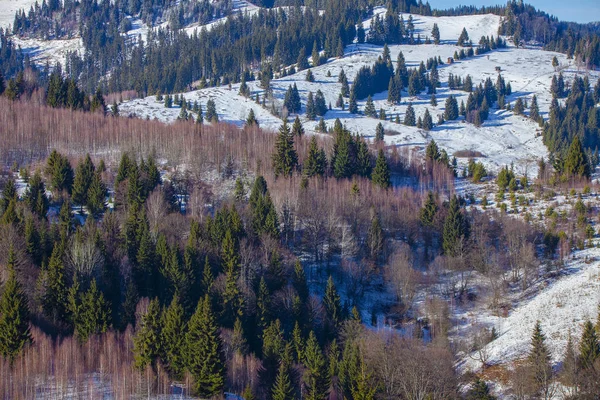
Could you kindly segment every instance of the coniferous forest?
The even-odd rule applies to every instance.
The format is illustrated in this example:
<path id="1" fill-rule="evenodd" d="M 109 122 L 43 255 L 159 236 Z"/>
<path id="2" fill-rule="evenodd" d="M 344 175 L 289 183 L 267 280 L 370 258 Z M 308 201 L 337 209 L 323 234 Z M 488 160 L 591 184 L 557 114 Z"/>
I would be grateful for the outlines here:
<path id="1" fill-rule="evenodd" d="M 383 46 L 382 56 L 349 79 L 341 70 L 340 106 L 357 115 L 357 101 L 365 100 L 364 116 L 387 120 L 383 109 L 378 116 L 372 97 L 386 91 L 390 105 L 426 92 L 432 106 L 437 105 L 436 90 L 442 86 L 438 70 L 446 64 L 506 49 L 509 35 L 515 47 L 534 40 L 546 50 L 563 53 L 591 70 L 600 67 L 599 25 L 565 23 L 518 1 L 494 7 L 436 10 L 418 0 L 377 2 L 370 0 L 262 0 L 254 15 L 236 14 L 233 1 L 69 1 L 49 0 L 17 13 L 10 32 L 0 30 L 0 399 L 59 398 L 164 398 L 169 395 L 206 399 L 230 398 L 279 400 L 300 399 L 495 399 L 493 382 L 500 382 L 511 399 L 555 398 L 596 399 L 600 391 L 600 313 L 588 316 L 578 336 L 569 334 L 564 354 L 555 355 L 539 319 L 533 326 L 527 347 L 512 370 L 492 362 L 488 345 L 500 337 L 496 329 L 474 323 L 469 336 L 461 337 L 467 316 L 484 309 L 498 319 L 572 271 L 573 254 L 597 247 L 598 186 L 592 178 L 598 163 L 600 80 L 594 85 L 583 75 L 566 82 L 559 70 L 552 78 L 550 112 L 541 114 L 535 95 L 528 105 L 519 97 L 510 111 L 535 122 L 550 158 L 538 160 L 538 176 L 521 174 L 508 164 L 494 176 L 472 151 L 465 166 L 426 133 L 436 128 L 429 110 L 417 118 L 409 101 L 403 124 L 423 131 L 422 151 L 386 144 L 384 124 L 378 123 L 373 141 L 351 131 L 338 118 L 329 128 L 321 118 L 320 134 L 307 134 L 300 117 L 284 118 L 276 131 L 263 129 L 253 110 L 242 127 L 221 121 L 212 98 L 204 111 L 174 93 L 241 82 L 239 94 L 250 98 L 247 82 L 258 80 L 266 93 L 271 79 L 302 70 L 307 82 L 316 80 L 311 70 L 356 42 Z M 492 13 L 503 17 L 497 37 L 482 37 L 475 47 L 465 31 L 457 40 L 464 49 L 444 61 L 439 55 L 408 67 L 402 52 L 393 60 L 388 46 L 423 44 L 406 12 L 430 16 L 453 16 Z M 512 87 L 499 70 L 496 78 L 473 82 L 472 77 L 449 75 L 443 86 L 468 93 L 466 104 L 445 96 L 439 122 L 461 121 L 481 128 L 493 110 L 503 110 Z M 82 37 L 84 52 L 67 54 L 65 65 L 38 65 L 13 42 L 14 38 L 63 39 Z M 127 91 L 159 97 L 167 108 L 178 102 L 182 113 L 174 124 L 119 115 L 118 96 Z M 306 108 L 306 120 L 316 121 L 330 110 L 321 91 L 311 92 L 303 105 L 295 82 L 285 91 L 285 108 L 295 114 Z M 133 16 L 153 27 L 146 38 L 127 36 Z M 204 25 L 220 17 L 225 21 L 189 34 L 183 28 L 192 24 Z M 490 185 L 475 195 L 456 184 Z M 388 8 L 383 18 L 372 14 L 374 5 Z M 371 18 L 371 27 L 366 33 L 361 22 Z M 436 23 L 431 39 L 440 41 Z"/>

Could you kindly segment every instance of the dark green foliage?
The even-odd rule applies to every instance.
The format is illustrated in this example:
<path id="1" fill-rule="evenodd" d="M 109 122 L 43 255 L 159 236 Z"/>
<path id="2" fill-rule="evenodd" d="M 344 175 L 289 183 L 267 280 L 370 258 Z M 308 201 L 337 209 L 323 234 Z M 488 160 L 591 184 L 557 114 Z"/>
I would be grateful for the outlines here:
<path id="1" fill-rule="evenodd" d="M 390 169 L 386 158 L 384 153 L 382 149 L 380 149 L 375 163 L 375 167 L 372 174 L 372 180 L 374 184 L 379 186 L 384 189 L 391 187 Z"/>
<path id="2" fill-rule="evenodd" d="M 246 119 L 246 126 L 252 127 L 253 126 L 259 127 L 259 124 L 257 120 L 253 109 L 250 109 L 250 111 Z"/>
<path id="3" fill-rule="evenodd" d="M 87 204 L 88 200 L 88 190 L 91 185 L 95 172 L 95 167 L 88 153 L 85 158 L 79 162 L 76 169 L 72 194 L 72 199 L 75 204 L 82 206 Z"/>
<path id="4" fill-rule="evenodd" d="M 266 182 L 262 176 L 259 176 L 255 181 L 250 197 L 249 202 L 252 213 L 252 226 L 255 233 L 260 234 L 267 234 L 275 238 L 279 238 L 279 223 L 277 213 L 266 186 Z"/>
<path id="5" fill-rule="evenodd" d="M 401 99 L 401 92 L 400 83 L 398 82 L 398 78 L 395 76 L 390 78 L 388 86 L 388 101 L 392 104 L 396 104 L 400 103 Z"/>
<path id="6" fill-rule="evenodd" d="M 330 377 L 328 376 L 327 365 L 325 358 L 313 331 L 311 331 L 306 344 L 304 362 L 306 369 L 303 379 L 307 389 L 306 396 L 305 398 L 309 400 L 321 400 L 325 398 L 328 392 Z"/>
<path id="7" fill-rule="evenodd" d="M 430 130 L 433 128 L 433 121 L 428 109 L 426 108 L 422 123 L 422 127 L 425 131 L 429 131 Z"/>
<path id="8" fill-rule="evenodd" d="M 385 132 L 382 123 L 378 123 L 375 134 L 375 140 L 376 142 L 380 142 L 384 140 L 384 139 Z"/>
<path id="9" fill-rule="evenodd" d="M 8 208 L 10 202 L 15 201 L 16 203 L 17 197 L 17 192 L 15 183 L 14 178 L 13 180 L 11 176 L 7 181 L 2 191 L 2 195 L 0 198 L 0 212 L 4 213 Z"/>
<path id="10" fill-rule="evenodd" d="M 39 171 L 36 171 L 32 178 L 28 181 L 28 187 L 24 197 L 25 202 L 31 211 L 40 217 L 45 219 L 48 209 L 49 202 L 45 190 L 45 186 Z"/>
<path id="11" fill-rule="evenodd" d="M 565 176 L 570 177 L 589 178 L 590 174 L 590 166 L 587 157 L 584 152 L 579 138 L 576 135 L 570 146 L 565 159 L 563 169 Z"/>
<path id="12" fill-rule="evenodd" d="M 16 259 L 13 247 L 11 245 L 8 256 L 7 265 L 9 276 L 3 287 L 2 295 L 0 298 L 0 354 L 8 360 L 12 364 L 25 345 L 31 342 L 32 340 L 29 328 L 29 309 L 27 300 L 20 284 L 17 280 L 16 271 Z"/>
<path id="13" fill-rule="evenodd" d="M 327 160 L 325 152 L 323 149 L 319 148 L 315 136 L 313 136 L 310 141 L 308 153 L 307 157 L 303 164 L 303 173 L 308 177 L 317 176 L 317 175 L 321 176 L 325 174 L 326 169 L 327 165 Z"/>
<path id="14" fill-rule="evenodd" d="M 469 37 L 465 27 L 463 29 L 458 39 L 457 44 L 459 46 L 464 46 L 468 44 L 469 38 Z"/>
<path id="15" fill-rule="evenodd" d="M 482 381 L 478 376 L 473 383 L 471 387 L 467 393 L 466 398 L 468 400 L 494 400 L 497 398 L 491 395 L 487 384 L 483 379 Z"/>
<path id="16" fill-rule="evenodd" d="M 585 324 L 579 346 L 579 362 L 582 369 L 589 369 L 593 368 L 595 362 L 600 356 L 600 343 L 596 332 L 592 323 L 588 320 Z"/>
<path id="17" fill-rule="evenodd" d="M 225 376 L 225 368 L 222 350 L 222 344 L 213 312 L 211 306 L 210 298 L 207 294 L 198 304 L 195 312 L 192 316 L 188 324 L 188 330 L 186 336 L 186 342 L 185 351 L 187 368 L 194 380 L 194 392 L 201 397 L 209 397 L 221 394 L 223 391 Z"/>
<path id="18" fill-rule="evenodd" d="M 108 328 L 110 319 L 109 311 L 110 309 L 109 305 L 105 299 L 103 293 L 98 290 L 95 278 L 91 283 L 87 291 L 80 291 L 79 281 L 75 280 L 74 284 L 69 291 L 68 299 L 69 305 L 69 311 L 77 338 L 82 342 L 86 342 L 90 336 L 106 332 Z"/>
<path id="19" fill-rule="evenodd" d="M 178 380 L 182 379 L 185 369 L 185 351 L 186 323 L 184 319 L 184 311 L 178 296 L 174 296 L 168 308 L 162 312 L 161 321 L 161 341 L 162 345 L 161 358 L 171 377 Z"/>
<path id="20" fill-rule="evenodd" d="M 444 119 L 448 121 L 455 120 L 458 118 L 459 114 L 459 110 L 457 101 L 455 97 L 451 95 L 446 99 L 445 105 L 444 118 Z"/>
<path id="21" fill-rule="evenodd" d="M 274 172 L 276 176 L 282 175 L 284 177 L 290 177 L 297 165 L 298 159 L 296 151 L 294 147 L 294 139 L 289 129 L 287 121 L 285 119 L 279 130 L 272 159 Z"/>
<path id="22" fill-rule="evenodd" d="M 551 356 L 545 342 L 545 336 L 542 331 L 540 322 L 537 320 L 531 340 L 531 349 L 528 358 L 529 367 L 532 373 L 533 382 L 536 392 L 542 395 L 543 397 L 547 397 L 553 374 L 551 362 Z"/>
<path id="23" fill-rule="evenodd" d="M 315 79 L 313 74 L 311 70 L 312 69 L 308 69 L 306 74 L 305 79 L 308 82 L 314 82 Z"/>
<path id="24" fill-rule="evenodd" d="M 149 366 L 156 367 L 156 363 L 162 351 L 161 344 L 167 344 L 161 340 L 161 334 L 160 307 L 158 299 L 156 298 L 149 302 L 147 310 L 142 316 L 138 324 L 137 331 L 134 337 L 134 349 L 135 367 L 142 371 Z"/>
<path id="25" fill-rule="evenodd" d="M 101 176 L 99 172 L 94 172 L 92 180 L 87 192 L 86 206 L 89 212 L 92 216 L 96 216 L 103 212 L 106 206 L 105 201 L 107 190 L 102 180 Z"/>
<path id="26" fill-rule="evenodd" d="M 60 192 L 64 190 L 71 194 L 72 185 L 73 185 L 74 174 L 70 164 L 67 158 L 59 153 L 54 149 L 48 158 L 46 167 L 45 174 L 50 177 L 50 188 L 56 192 Z"/>
<path id="27" fill-rule="evenodd" d="M 435 45 L 441 44 L 440 43 L 440 33 L 438 25 L 435 22 L 434 24 L 431 33 Z"/>
<path id="28" fill-rule="evenodd" d="M 427 197 L 427 199 L 423 207 L 420 211 L 420 220 L 422 225 L 428 227 L 432 227 L 438 210 L 438 206 L 434 196 L 433 192 L 429 191 Z"/>
<path id="29" fill-rule="evenodd" d="M 205 118 L 208 122 L 215 123 L 219 121 L 218 115 L 216 110 L 216 106 L 214 101 L 212 98 L 207 101 L 206 109 Z"/>
<path id="30" fill-rule="evenodd" d="M 279 368 L 272 391 L 272 400 L 290 400 L 294 399 L 294 388 L 290 379 L 289 366 L 282 361 L 280 364 Z"/>
<path id="31" fill-rule="evenodd" d="M 293 113 L 297 113 L 301 111 L 301 101 L 297 87 L 294 82 L 294 85 L 289 87 L 286 93 L 284 101 L 284 107 L 287 108 L 288 112 Z"/>
<path id="32" fill-rule="evenodd" d="M 65 267 L 63 259 L 64 253 L 62 245 L 55 245 L 48 263 L 46 274 L 46 283 L 44 293 L 42 300 L 43 307 L 45 314 L 55 322 L 66 322 L 68 313 L 67 306 L 67 299 L 68 293 Z"/>
<path id="33" fill-rule="evenodd" d="M 453 196 L 450 202 L 447 216 L 445 220 L 443 232 L 443 245 L 444 253 L 449 256 L 456 256 L 461 252 L 463 242 L 468 236 L 468 223 L 460 208 L 457 197 Z"/>
<path id="34" fill-rule="evenodd" d="M 307 97 L 306 110 L 306 117 L 310 120 L 315 120 L 317 115 L 317 114 L 313 93 L 311 92 L 310 91 Z"/>
<path id="35" fill-rule="evenodd" d="M 341 321 L 342 316 L 341 315 L 341 300 L 334 283 L 331 275 L 328 280 L 323 299 L 323 303 L 327 317 L 335 328 Z"/>
<path id="36" fill-rule="evenodd" d="M 350 94 L 348 110 L 350 114 L 357 114 L 358 112 L 357 99 L 354 85 L 351 90 Z"/>
<path id="37" fill-rule="evenodd" d="M 416 118 L 414 110 L 412 103 L 409 103 L 406 112 L 403 123 L 407 126 L 415 126 L 416 124 Z"/>

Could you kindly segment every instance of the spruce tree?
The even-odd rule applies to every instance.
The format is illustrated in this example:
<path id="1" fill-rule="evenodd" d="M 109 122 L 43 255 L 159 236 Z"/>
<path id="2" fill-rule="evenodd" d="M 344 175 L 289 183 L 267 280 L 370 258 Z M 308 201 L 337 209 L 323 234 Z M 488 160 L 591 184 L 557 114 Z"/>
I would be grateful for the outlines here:
<path id="1" fill-rule="evenodd" d="M 299 117 L 297 115 L 292 126 L 292 136 L 295 137 L 300 137 L 304 135 L 304 129 Z"/>
<path id="2" fill-rule="evenodd" d="M 218 115 L 216 109 L 216 105 L 213 99 L 212 98 L 207 101 L 206 110 L 206 119 L 208 122 L 215 123 L 219 122 Z"/>
<path id="3" fill-rule="evenodd" d="M 357 114 L 358 112 L 357 98 L 356 97 L 355 89 L 354 84 L 350 93 L 349 104 L 348 109 L 349 113 L 353 114 Z"/>
<path id="4" fill-rule="evenodd" d="M 0 212 L 4 213 L 8 208 L 9 204 L 12 200 L 16 201 L 18 196 L 17 193 L 15 181 L 10 177 L 7 181 L 2 191 L 2 195 L 0 198 Z"/>
<path id="5" fill-rule="evenodd" d="M 457 101 L 455 97 L 451 95 L 446 99 L 445 105 L 444 118 L 444 119 L 448 121 L 455 120 L 458 118 L 459 114 L 459 110 Z"/>
<path id="6" fill-rule="evenodd" d="M 383 189 L 387 189 L 391 186 L 390 171 L 386 158 L 384 154 L 383 149 L 380 149 L 375 163 L 375 167 L 372 174 L 372 179 L 373 183 L 383 188 Z"/>
<path id="7" fill-rule="evenodd" d="M 371 259 L 377 261 L 382 253 L 384 241 L 383 230 L 381 226 L 381 222 L 379 216 L 374 212 L 371 219 L 371 224 L 368 230 L 367 235 L 367 244 L 369 252 Z"/>
<path id="8" fill-rule="evenodd" d="M 445 254 L 449 256 L 457 256 L 459 252 L 461 241 L 468 236 L 467 225 L 466 219 L 461 211 L 457 197 L 454 195 L 450 201 L 448 213 L 445 220 L 443 232 L 443 249 Z"/>
<path id="9" fill-rule="evenodd" d="M 315 80 L 314 76 L 311 70 L 312 69 L 308 69 L 306 74 L 305 79 L 308 82 L 314 82 Z"/>
<path id="10" fill-rule="evenodd" d="M 341 313 L 341 300 L 331 276 L 329 276 L 323 299 L 323 303 L 325 310 L 327 316 L 332 323 L 336 326 L 340 323 L 342 318 Z"/>
<path id="11" fill-rule="evenodd" d="M 563 169 L 565 176 L 570 177 L 589 178 L 590 174 L 590 169 L 588 160 L 583 150 L 583 146 L 582 146 L 578 136 L 575 136 L 568 150 L 564 163 Z"/>
<path id="12" fill-rule="evenodd" d="M 306 117 L 310 120 L 315 120 L 317 115 L 317 114 L 313 93 L 309 92 L 307 99 L 306 108 Z"/>
<path id="13" fill-rule="evenodd" d="M 160 305 L 157 297 L 149 302 L 147 310 L 142 316 L 134 338 L 134 351 L 135 367 L 142 371 L 149 366 L 155 367 L 158 359 L 162 351 L 161 347 L 162 342 L 161 337 Z"/>
<path id="14" fill-rule="evenodd" d="M 88 200 L 88 191 L 93 179 L 95 171 L 95 167 L 88 153 L 84 159 L 85 160 L 80 161 L 76 168 L 72 194 L 72 199 L 75 204 L 82 206 L 86 205 Z"/>
<path id="15" fill-rule="evenodd" d="M 394 76 L 390 78 L 388 86 L 388 102 L 392 104 L 396 104 L 400 103 L 401 99 L 401 92 L 397 77 Z"/>
<path id="16" fill-rule="evenodd" d="M 250 127 L 254 126 L 259 127 L 259 124 L 257 120 L 253 109 L 251 108 L 246 119 L 246 126 Z"/>
<path id="17" fill-rule="evenodd" d="M 435 218 L 436 213 L 437 215 L 438 208 L 433 192 L 429 191 L 427 197 L 425 204 L 420 212 L 420 221 L 423 226 L 429 227 L 433 226 Z"/>
<path id="18" fill-rule="evenodd" d="M 186 324 L 184 318 L 184 311 L 178 296 L 174 296 L 168 308 L 162 313 L 161 328 L 161 339 L 162 347 L 161 358 L 165 364 L 170 376 L 174 379 L 179 380 L 183 378 L 185 367 L 185 340 Z"/>
<path id="19" fill-rule="evenodd" d="M 593 368 L 595 362 L 600 356 L 600 343 L 592 322 L 588 320 L 585 324 L 579 346 L 579 362 L 582 369 L 589 369 Z"/>
<path id="20" fill-rule="evenodd" d="M 105 199 L 107 191 L 105 186 L 102 180 L 99 172 L 95 172 L 87 192 L 86 207 L 89 213 L 93 216 L 97 216 L 103 212 L 106 206 Z"/>
<path id="21" fill-rule="evenodd" d="M 372 163 L 372 158 L 367 144 L 364 138 L 356 136 L 355 140 L 355 144 L 357 148 L 356 153 L 355 174 L 367 178 L 371 177 L 373 168 Z"/>
<path id="22" fill-rule="evenodd" d="M 477 377 L 473 383 L 471 387 L 467 393 L 466 398 L 468 400 L 494 400 L 497 398 L 490 394 L 489 388 L 486 382 Z"/>
<path id="23" fill-rule="evenodd" d="M 209 296 L 205 294 L 205 297 L 199 301 L 195 312 L 190 319 L 188 325 L 188 330 L 186 334 L 186 344 L 185 351 L 187 368 L 194 380 L 194 392 L 201 397 L 210 397 L 220 395 L 223 391 L 225 376 L 225 367 L 221 339 L 212 309 Z"/>
<path id="24" fill-rule="evenodd" d="M 307 177 L 311 177 L 319 175 L 322 176 L 325 172 L 327 164 L 326 156 L 324 150 L 318 147 L 316 137 L 312 136 L 309 144 L 309 148 L 307 157 L 303 164 L 303 172 Z"/>
<path id="25" fill-rule="evenodd" d="M 463 27 L 463 29 L 458 39 L 457 45 L 462 47 L 466 46 L 469 39 L 468 32 L 467 34 L 466 28 Z"/>
<path id="26" fill-rule="evenodd" d="M 289 370 L 289 366 L 285 363 L 281 361 L 279 368 L 272 391 L 272 400 L 289 400 L 294 399 L 294 389 L 290 377 Z"/>
<path id="27" fill-rule="evenodd" d="M 382 142 L 384 139 L 385 132 L 382 123 L 378 123 L 375 134 L 375 141 L 378 142 Z"/>
<path id="28" fill-rule="evenodd" d="M 58 243 L 55 245 L 48 263 L 46 274 L 46 283 L 44 293 L 42 297 L 42 301 L 44 312 L 54 323 L 67 321 L 67 298 L 68 294 L 67 283 L 65 273 L 65 266 L 63 260 L 64 253 L 63 246 Z"/>
<path id="29" fill-rule="evenodd" d="M 433 121 L 431 115 L 426 107 L 425 113 L 423 118 L 422 127 L 425 131 L 430 131 L 433 127 Z"/>
<path id="30" fill-rule="evenodd" d="M 296 150 L 294 148 L 294 140 L 288 126 L 287 120 L 284 120 L 282 126 L 280 127 L 275 146 L 275 150 L 272 157 L 273 168 L 276 176 L 281 175 L 285 177 L 290 177 L 297 165 L 298 161 Z"/>
<path id="31" fill-rule="evenodd" d="M 412 103 L 409 103 L 405 114 L 404 121 L 404 125 L 409 126 L 415 126 L 416 124 L 416 118 L 414 110 Z"/>
<path id="32" fill-rule="evenodd" d="M 306 368 L 304 380 L 307 389 L 306 398 L 308 400 L 323 400 L 327 395 L 329 387 L 330 377 L 328 376 L 327 365 L 325 358 L 316 338 L 314 331 L 311 331 L 305 347 L 304 364 Z"/>
<path id="33" fill-rule="evenodd" d="M 87 341 L 92 335 L 103 333 L 107 331 L 109 324 L 110 317 L 108 313 L 111 308 L 104 298 L 104 296 L 97 288 L 96 279 L 92 280 L 89 289 L 85 292 L 79 292 L 79 284 L 76 278 L 74 284 L 69 291 L 69 309 L 75 330 L 76 337 L 83 343 Z"/>
<path id="34" fill-rule="evenodd" d="M 439 45 L 440 43 L 440 32 L 437 23 L 434 23 L 431 33 L 435 45 Z"/>
<path id="35" fill-rule="evenodd" d="M 540 321 L 537 321 L 534 330 L 531 341 L 531 349 L 528 358 L 529 367 L 532 374 L 533 382 L 536 392 L 540 394 L 543 398 L 548 398 L 552 377 L 551 357 L 548 349 L 545 343 L 545 336 L 542 331 Z"/>
<path id="36" fill-rule="evenodd" d="M 27 344 L 32 342 L 29 326 L 29 309 L 25 295 L 20 284 L 17 280 L 16 273 L 16 258 L 13 246 L 11 244 L 8 255 L 7 266 L 9 277 L 4 286 L 2 294 L 0 298 L 0 354 L 4 357 L 12 364 L 21 351 Z"/>
<path id="37" fill-rule="evenodd" d="M 31 211 L 36 214 L 41 218 L 46 218 L 49 202 L 45 190 L 45 186 L 40 173 L 36 171 L 32 178 L 29 180 L 27 189 L 24 198 L 25 202 Z"/>

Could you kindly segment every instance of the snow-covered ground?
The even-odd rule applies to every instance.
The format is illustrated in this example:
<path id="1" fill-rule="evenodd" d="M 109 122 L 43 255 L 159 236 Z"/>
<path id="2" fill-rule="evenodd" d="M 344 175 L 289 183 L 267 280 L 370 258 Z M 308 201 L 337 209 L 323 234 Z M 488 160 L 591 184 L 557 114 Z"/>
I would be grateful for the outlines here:
<path id="1" fill-rule="evenodd" d="M 0 27 L 6 29 L 10 25 L 12 26 L 14 22 L 15 14 L 18 10 L 24 9 L 26 13 L 30 8 L 30 7 L 35 4 L 36 0 L 0 0 Z"/>
<path id="2" fill-rule="evenodd" d="M 553 363 L 558 364 L 564 355 L 568 337 L 570 331 L 576 345 L 581 336 L 583 323 L 590 319 L 595 324 L 600 302 L 600 249 L 593 248 L 576 252 L 566 265 L 565 276 L 548 283 L 546 287 L 534 296 L 521 302 L 506 318 L 491 315 L 479 311 L 477 316 L 471 316 L 481 324 L 495 327 L 499 337 L 487 345 L 488 364 L 506 364 L 526 357 L 530 349 L 531 337 L 535 323 L 539 320 L 546 339 L 546 343 L 551 353 Z M 476 370 L 481 367 L 480 363 L 466 357 L 464 366 Z"/>

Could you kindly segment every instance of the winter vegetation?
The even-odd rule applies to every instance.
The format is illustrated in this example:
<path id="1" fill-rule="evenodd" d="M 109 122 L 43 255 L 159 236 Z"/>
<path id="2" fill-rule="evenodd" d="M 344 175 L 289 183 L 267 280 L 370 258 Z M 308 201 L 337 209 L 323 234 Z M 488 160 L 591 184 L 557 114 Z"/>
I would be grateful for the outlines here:
<path id="1" fill-rule="evenodd" d="M 0 361 L 0 399 L 58 398 L 343 399 L 596 399 L 600 392 L 600 213 L 598 173 L 600 134 L 600 31 L 597 24 L 565 23 L 518 1 L 492 7 L 437 10 L 419 1 L 264 0 L 258 1 L 45 1 L 40 4 L 20 0 L 17 7 L 0 3 Z"/>

